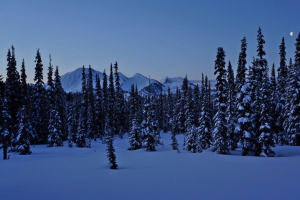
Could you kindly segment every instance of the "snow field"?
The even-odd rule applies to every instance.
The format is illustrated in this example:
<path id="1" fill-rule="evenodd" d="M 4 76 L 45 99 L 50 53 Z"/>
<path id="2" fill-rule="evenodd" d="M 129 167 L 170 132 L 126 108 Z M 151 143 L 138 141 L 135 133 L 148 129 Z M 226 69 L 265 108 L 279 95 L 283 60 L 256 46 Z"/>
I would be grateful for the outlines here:
<path id="1" fill-rule="evenodd" d="M 10 160 L 0 160 L 0 199 L 7 200 L 19 199 L 26 200 L 41 199 L 46 200 L 51 199 L 62 200 L 69 199 L 74 200 L 85 199 L 89 200 L 100 199 L 108 200 L 121 199 L 138 199 L 142 200 L 155 199 L 177 200 L 186 199 L 229 199 L 233 200 L 248 199 L 300 199 L 299 186 L 300 174 L 299 170 L 300 162 L 300 147 L 284 146 L 278 146 L 274 149 L 277 155 L 281 154 L 285 157 L 266 158 L 258 157 L 241 157 L 241 148 L 229 155 L 220 155 L 208 150 L 195 154 L 182 150 L 183 139 L 182 135 L 177 136 L 181 153 L 171 150 L 171 135 L 162 133 L 163 146 L 157 147 L 157 152 L 147 152 L 143 149 L 132 151 L 127 151 L 128 145 L 127 135 L 122 139 L 116 138 L 114 142 L 119 170 L 111 170 L 106 157 L 105 144 L 98 140 L 92 143 L 92 148 L 68 148 L 66 141 L 63 147 L 57 147 L 47 148 L 45 144 L 32 147 L 32 154 L 27 156 L 10 153 Z"/>

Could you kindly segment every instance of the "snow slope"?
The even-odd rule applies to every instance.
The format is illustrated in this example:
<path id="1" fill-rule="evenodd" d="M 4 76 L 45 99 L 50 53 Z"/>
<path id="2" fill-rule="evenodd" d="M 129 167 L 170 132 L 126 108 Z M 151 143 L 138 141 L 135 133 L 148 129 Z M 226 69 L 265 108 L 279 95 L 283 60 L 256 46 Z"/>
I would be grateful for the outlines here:
<path id="1" fill-rule="evenodd" d="M 142 75 L 138 73 L 131 77 L 127 77 L 120 72 L 119 72 L 121 88 L 125 91 L 129 91 L 132 84 L 137 85 L 139 92 L 141 92 L 141 95 L 145 95 L 149 91 L 156 91 L 159 95 L 161 91 L 166 92 L 169 86 L 172 92 L 175 94 L 177 86 L 180 90 L 182 87 L 182 83 L 184 78 L 180 77 L 170 78 L 166 77 L 160 81 L 154 79 L 150 79 L 150 84 L 155 84 L 149 88 L 149 78 Z M 81 91 L 81 79 L 82 67 L 67 73 L 61 76 L 62 86 L 66 92 L 77 92 Z M 103 85 L 102 80 L 103 82 L 103 73 L 93 69 L 93 78 L 95 82 L 95 75 L 98 74 L 101 80 L 101 86 Z M 188 82 L 191 87 L 196 86 L 190 81 Z M 88 68 L 85 69 L 86 77 L 88 76 Z M 108 76 L 110 72 L 106 72 Z"/>
<path id="2" fill-rule="evenodd" d="M 165 78 L 161 79 L 161 81 L 160 81 L 164 86 L 163 90 L 165 91 L 169 90 L 168 89 L 169 86 L 171 91 L 173 93 L 175 93 L 177 88 L 181 89 L 182 87 L 184 78 L 180 77 L 178 77 L 170 78 L 166 76 Z M 188 84 L 193 88 L 194 88 L 195 84 L 194 84 L 188 80 Z"/>
<path id="3" fill-rule="evenodd" d="M 61 80 L 63 89 L 67 92 L 80 92 L 82 88 L 81 82 L 82 76 L 82 68 L 79 68 L 71 72 L 69 72 L 61 76 Z M 103 73 L 96 70 L 92 69 L 93 81 L 94 86 L 95 84 L 95 75 L 98 74 L 100 78 L 101 82 L 101 86 L 103 86 Z M 121 85 L 124 82 L 128 79 L 126 76 L 119 72 L 120 82 Z M 88 68 L 85 68 L 86 79 L 88 76 Z M 110 72 L 108 71 L 106 71 L 107 77 L 108 78 Z"/>
<path id="4" fill-rule="evenodd" d="M 149 78 L 146 77 L 138 73 L 137 73 L 132 77 L 128 78 L 122 85 L 122 89 L 126 91 L 129 91 L 131 87 L 132 84 L 137 85 L 139 91 L 140 91 L 144 88 L 148 86 L 149 86 Z M 150 84 L 155 83 L 161 85 L 158 81 L 154 79 L 150 79 Z"/>
<path id="5" fill-rule="evenodd" d="M 165 146 L 159 146 L 156 152 L 147 152 L 143 149 L 135 151 L 127 151 L 128 143 L 126 139 L 117 138 L 114 142 L 119 170 L 110 170 L 107 162 L 105 148 L 107 146 L 98 141 L 93 143 L 91 148 L 68 148 L 65 142 L 65 147 L 58 147 L 48 148 L 44 145 L 39 145 L 32 148 L 33 154 L 28 156 L 21 156 L 17 154 L 10 154 L 10 160 L 0 160 L 0 199 L 7 200 L 21 199 L 26 200 L 40 199 L 47 200 L 64 200 L 68 199 L 77 200 L 85 199 L 90 200 L 102 199 L 107 200 L 132 199 L 151 200 L 193 200 L 206 199 L 211 200 L 224 199 L 237 200 L 270 199 L 275 200 L 279 199 L 292 200 L 300 199 L 299 186 L 300 175 L 299 171 L 300 161 L 300 147 L 290 146 L 279 146 L 274 149 L 277 155 L 283 153 L 284 157 L 267 158 L 255 157 L 240 157 L 241 150 L 234 151 L 231 155 L 218 155 L 209 150 L 195 154 L 181 150 L 181 154 L 171 150 L 170 143 L 170 134 L 161 134 Z M 177 137 L 182 150 L 183 135 Z"/>

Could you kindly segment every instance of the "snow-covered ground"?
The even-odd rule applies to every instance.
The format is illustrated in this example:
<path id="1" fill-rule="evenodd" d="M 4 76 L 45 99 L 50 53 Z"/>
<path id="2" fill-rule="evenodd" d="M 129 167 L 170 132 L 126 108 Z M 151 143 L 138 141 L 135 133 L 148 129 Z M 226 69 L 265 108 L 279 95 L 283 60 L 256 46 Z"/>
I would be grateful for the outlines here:
<path id="1" fill-rule="evenodd" d="M 123 139 L 116 138 L 114 142 L 119 170 L 110 170 L 106 157 L 105 145 L 98 141 L 93 143 L 91 148 L 68 148 L 66 142 L 64 147 L 47 148 L 44 144 L 32 147 L 33 154 L 26 156 L 10 153 L 10 160 L 0 160 L 0 200 L 45 200 L 49 199 L 54 200 L 85 200 L 136 199 L 140 200 L 153 199 L 179 200 L 206 199 L 212 200 L 223 199 L 237 200 L 253 199 L 257 200 L 262 199 L 291 199 L 300 200 L 299 186 L 300 178 L 300 147 L 282 146 L 276 146 L 275 152 L 284 156 L 272 158 L 252 157 L 242 157 L 240 150 L 235 151 L 230 155 L 219 155 L 208 150 L 195 154 L 181 150 L 180 154 L 170 150 L 170 134 L 161 134 L 165 146 L 159 146 L 156 152 L 147 152 L 143 149 L 135 151 L 127 151 L 128 145 L 127 136 Z M 178 140 L 182 149 L 183 136 L 177 136 Z"/>

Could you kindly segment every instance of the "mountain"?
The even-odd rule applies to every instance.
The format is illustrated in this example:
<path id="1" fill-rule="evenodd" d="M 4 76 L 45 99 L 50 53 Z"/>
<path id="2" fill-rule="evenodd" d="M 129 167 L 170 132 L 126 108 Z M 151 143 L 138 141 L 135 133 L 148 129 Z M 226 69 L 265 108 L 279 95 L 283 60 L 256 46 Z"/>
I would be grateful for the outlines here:
<path id="1" fill-rule="evenodd" d="M 184 78 L 180 77 L 176 77 L 172 78 L 168 77 L 163 78 L 160 82 L 154 79 L 150 79 L 138 73 L 135 74 L 131 77 L 127 77 L 119 71 L 121 88 L 127 93 L 130 89 L 132 84 L 137 85 L 140 95 L 153 94 L 158 94 L 161 92 L 166 92 L 169 86 L 172 93 L 175 93 L 177 87 L 181 89 Z M 81 92 L 81 81 L 82 67 L 75 70 L 67 73 L 61 76 L 62 86 L 66 92 Z M 103 86 L 102 79 L 103 81 L 103 73 L 96 70 L 92 69 L 93 79 L 95 85 L 95 77 L 97 73 L 100 78 L 101 82 L 101 86 Z M 199 83 L 202 81 L 197 81 L 188 81 L 189 86 L 193 88 L 195 87 L 195 83 Z M 88 77 L 88 68 L 85 68 L 86 77 Z M 109 70 L 107 74 L 109 77 Z"/>
<path id="2" fill-rule="evenodd" d="M 63 89 L 67 92 L 80 92 L 81 90 L 82 68 L 79 68 L 74 71 L 70 72 L 69 72 L 61 76 L 61 80 Z M 92 69 L 93 83 L 95 86 L 95 78 L 96 74 L 98 74 L 100 78 L 100 80 L 103 80 L 103 73 L 96 70 Z M 122 84 L 127 81 L 128 78 L 120 72 L 119 71 L 120 83 L 121 84 Z M 88 68 L 85 68 L 86 79 L 88 76 Z M 109 71 L 105 73 L 107 73 L 107 76 L 109 76 Z M 101 87 L 103 85 L 102 81 L 101 83 Z"/>
<path id="3" fill-rule="evenodd" d="M 181 89 L 182 87 L 184 78 L 180 77 L 178 77 L 170 78 L 166 76 L 166 77 L 161 80 L 160 83 L 164 85 L 163 90 L 165 91 L 169 90 L 168 89 L 169 86 L 171 91 L 173 93 L 175 93 L 177 88 Z M 188 85 L 192 87 L 193 88 L 195 87 L 195 83 L 194 85 L 191 81 L 188 80 Z"/>
<path id="4" fill-rule="evenodd" d="M 160 86 L 160 87 L 164 87 L 163 86 L 161 83 L 154 79 L 150 79 L 138 73 L 137 73 L 132 77 L 127 79 L 121 86 L 124 91 L 129 91 L 131 87 L 132 84 L 137 85 L 139 91 L 140 91 L 144 88 L 154 83 Z"/>

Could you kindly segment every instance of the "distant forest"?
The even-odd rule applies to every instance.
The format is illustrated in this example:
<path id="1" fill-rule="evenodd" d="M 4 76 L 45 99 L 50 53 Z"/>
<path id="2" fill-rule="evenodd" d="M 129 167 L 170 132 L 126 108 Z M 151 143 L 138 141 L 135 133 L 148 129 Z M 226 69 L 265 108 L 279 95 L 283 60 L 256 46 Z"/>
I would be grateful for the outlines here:
<path id="1" fill-rule="evenodd" d="M 159 95 L 139 95 L 137 86 L 132 84 L 129 94 L 125 94 L 121 87 L 118 71 L 118 63 L 111 64 L 109 74 L 104 71 L 102 81 L 96 74 L 94 88 L 91 65 L 87 68 L 82 67 L 82 92 L 66 93 L 62 87 L 58 67 L 53 68 L 52 61 L 50 55 L 46 84 L 43 79 L 43 66 L 40 50 L 37 50 L 35 61 L 35 75 L 33 84 L 27 84 L 26 79 L 25 62 L 23 58 L 20 72 L 17 71 L 14 46 L 9 49 L 7 55 L 7 68 L 6 81 L 0 75 L 0 143 L 3 150 L 3 159 L 8 159 L 8 152 L 18 152 L 22 155 L 31 154 L 31 145 L 38 144 L 45 144 L 49 147 L 62 146 L 64 141 L 68 141 L 68 147 L 91 147 L 91 140 L 101 139 L 107 146 L 107 156 L 113 169 L 117 168 L 116 158 L 114 151 L 113 141 L 115 137 L 123 138 L 125 133 L 128 133 L 128 150 L 134 150 L 144 148 L 148 151 L 155 151 L 157 145 L 161 145 L 160 133 L 171 131 L 171 143 L 173 150 L 179 151 L 176 135 L 184 134 L 184 150 L 196 153 L 208 148 L 219 154 L 228 154 L 240 145 L 242 149 L 242 155 L 247 156 L 251 155 L 269 157 L 276 156 L 272 148 L 277 144 L 282 145 L 300 145 L 300 32 L 296 39 L 294 61 L 291 57 L 287 63 L 285 41 L 283 37 L 279 49 L 280 63 L 276 70 L 274 64 L 269 68 L 264 47 L 265 41 L 260 27 L 257 33 L 257 56 L 253 58 L 252 63 L 247 64 L 247 44 L 245 36 L 241 41 L 241 48 L 238 57 L 237 70 L 235 75 L 231 62 L 225 63 L 225 52 L 222 47 L 218 48 L 215 63 L 216 86 L 212 93 L 207 76 L 202 75 L 202 84 L 192 88 L 188 84 L 188 77 L 184 78 L 183 84 L 173 95 L 170 90 Z"/>

